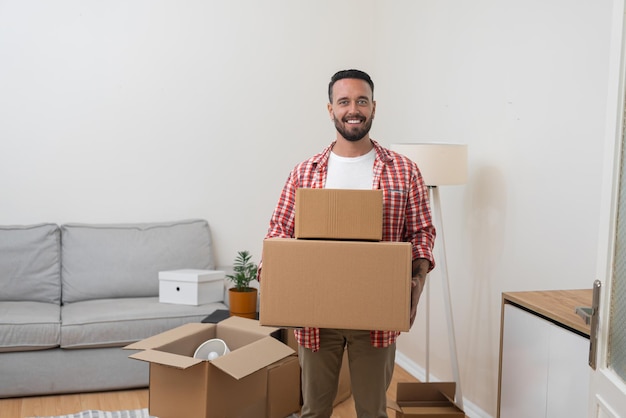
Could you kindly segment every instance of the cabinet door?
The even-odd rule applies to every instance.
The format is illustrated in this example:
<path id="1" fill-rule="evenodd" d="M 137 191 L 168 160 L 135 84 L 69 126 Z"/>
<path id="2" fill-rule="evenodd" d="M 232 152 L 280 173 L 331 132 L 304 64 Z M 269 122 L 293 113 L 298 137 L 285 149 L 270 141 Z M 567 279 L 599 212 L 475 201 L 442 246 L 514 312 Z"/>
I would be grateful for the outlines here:
<path id="1" fill-rule="evenodd" d="M 552 330 L 550 337 L 550 356 L 549 365 L 547 418 L 576 417 L 587 418 L 588 396 L 591 370 L 588 365 L 589 339 L 581 336 L 556 325 L 550 323 Z"/>
<path id="2" fill-rule="evenodd" d="M 550 356 L 550 323 L 507 303 L 504 307 L 504 320 L 502 346 L 502 362 L 500 418 L 540 418 L 546 416 L 546 412 L 548 392 L 548 375 Z"/>
<path id="3" fill-rule="evenodd" d="M 500 418 L 563 418 L 586 417 L 590 374 L 587 362 L 589 343 L 588 339 L 510 304 L 505 304 L 504 309 L 504 321 L 502 347 L 502 366 L 500 412 Z"/>

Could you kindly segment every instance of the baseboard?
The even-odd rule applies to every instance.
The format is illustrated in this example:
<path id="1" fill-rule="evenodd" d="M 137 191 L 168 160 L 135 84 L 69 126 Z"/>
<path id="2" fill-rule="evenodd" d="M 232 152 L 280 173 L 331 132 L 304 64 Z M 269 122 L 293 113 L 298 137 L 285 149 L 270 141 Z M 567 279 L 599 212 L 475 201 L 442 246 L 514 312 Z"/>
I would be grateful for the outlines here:
<path id="1" fill-rule="evenodd" d="M 425 369 L 416 363 L 398 350 L 396 353 L 396 363 L 410 374 L 420 381 L 426 381 L 426 374 Z M 471 418 L 494 418 L 479 407 L 478 407 L 465 397 L 463 397 L 463 408 L 466 415 Z M 442 380 L 431 374 L 430 381 L 441 381 Z"/>

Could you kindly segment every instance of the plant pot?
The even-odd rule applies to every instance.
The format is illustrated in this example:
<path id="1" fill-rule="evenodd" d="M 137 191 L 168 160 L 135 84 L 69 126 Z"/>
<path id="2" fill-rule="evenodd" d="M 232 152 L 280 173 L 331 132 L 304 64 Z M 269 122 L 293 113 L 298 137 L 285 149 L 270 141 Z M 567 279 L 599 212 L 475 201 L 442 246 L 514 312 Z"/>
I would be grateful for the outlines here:
<path id="1" fill-rule="evenodd" d="M 229 289 L 229 298 L 230 314 L 233 316 L 238 316 L 252 319 L 256 319 L 257 299 L 257 289 L 249 287 L 242 291 L 239 291 L 235 288 Z"/>

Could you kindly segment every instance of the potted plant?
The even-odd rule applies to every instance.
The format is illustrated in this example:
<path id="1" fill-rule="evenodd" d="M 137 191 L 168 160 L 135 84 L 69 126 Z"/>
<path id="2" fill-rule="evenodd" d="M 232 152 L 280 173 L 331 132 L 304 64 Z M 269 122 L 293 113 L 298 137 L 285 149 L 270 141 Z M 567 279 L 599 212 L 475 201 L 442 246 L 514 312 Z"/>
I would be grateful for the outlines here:
<path id="1" fill-rule="evenodd" d="M 230 315 L 239 316 L 254 319 L 256 319 L 257 297 L 257 289 L 250 286 L 250 282 L 256 279 L 257 276 L 258 266 L 251 261 L 252 255 L 247 251 L 239 251 L 234 261 L 233 268 L 234 274 L 229 274 L 225 276 L 234 283 L 234 287 L 229 289 L 229 297 Z"/>

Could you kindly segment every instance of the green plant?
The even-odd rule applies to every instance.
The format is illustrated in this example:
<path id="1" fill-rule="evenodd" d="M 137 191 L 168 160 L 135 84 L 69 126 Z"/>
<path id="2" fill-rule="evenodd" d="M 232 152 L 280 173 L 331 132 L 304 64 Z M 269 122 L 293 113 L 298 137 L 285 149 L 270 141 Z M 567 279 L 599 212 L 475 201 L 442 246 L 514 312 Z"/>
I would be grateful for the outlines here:
<path id="1" fill-rule="evenodd" d="M 256 279 L 257 275 L 258 267 L 255 263 L 251 262 L 251 254 L 247 251 L 239 251 L 234 261 L 233 267 L 234 273 L 225 276 L 234 283 L 236 290 L 241 292 L 245 291 L 249 291 L 250 287 L 249 285 L 251 281 Z"/>

